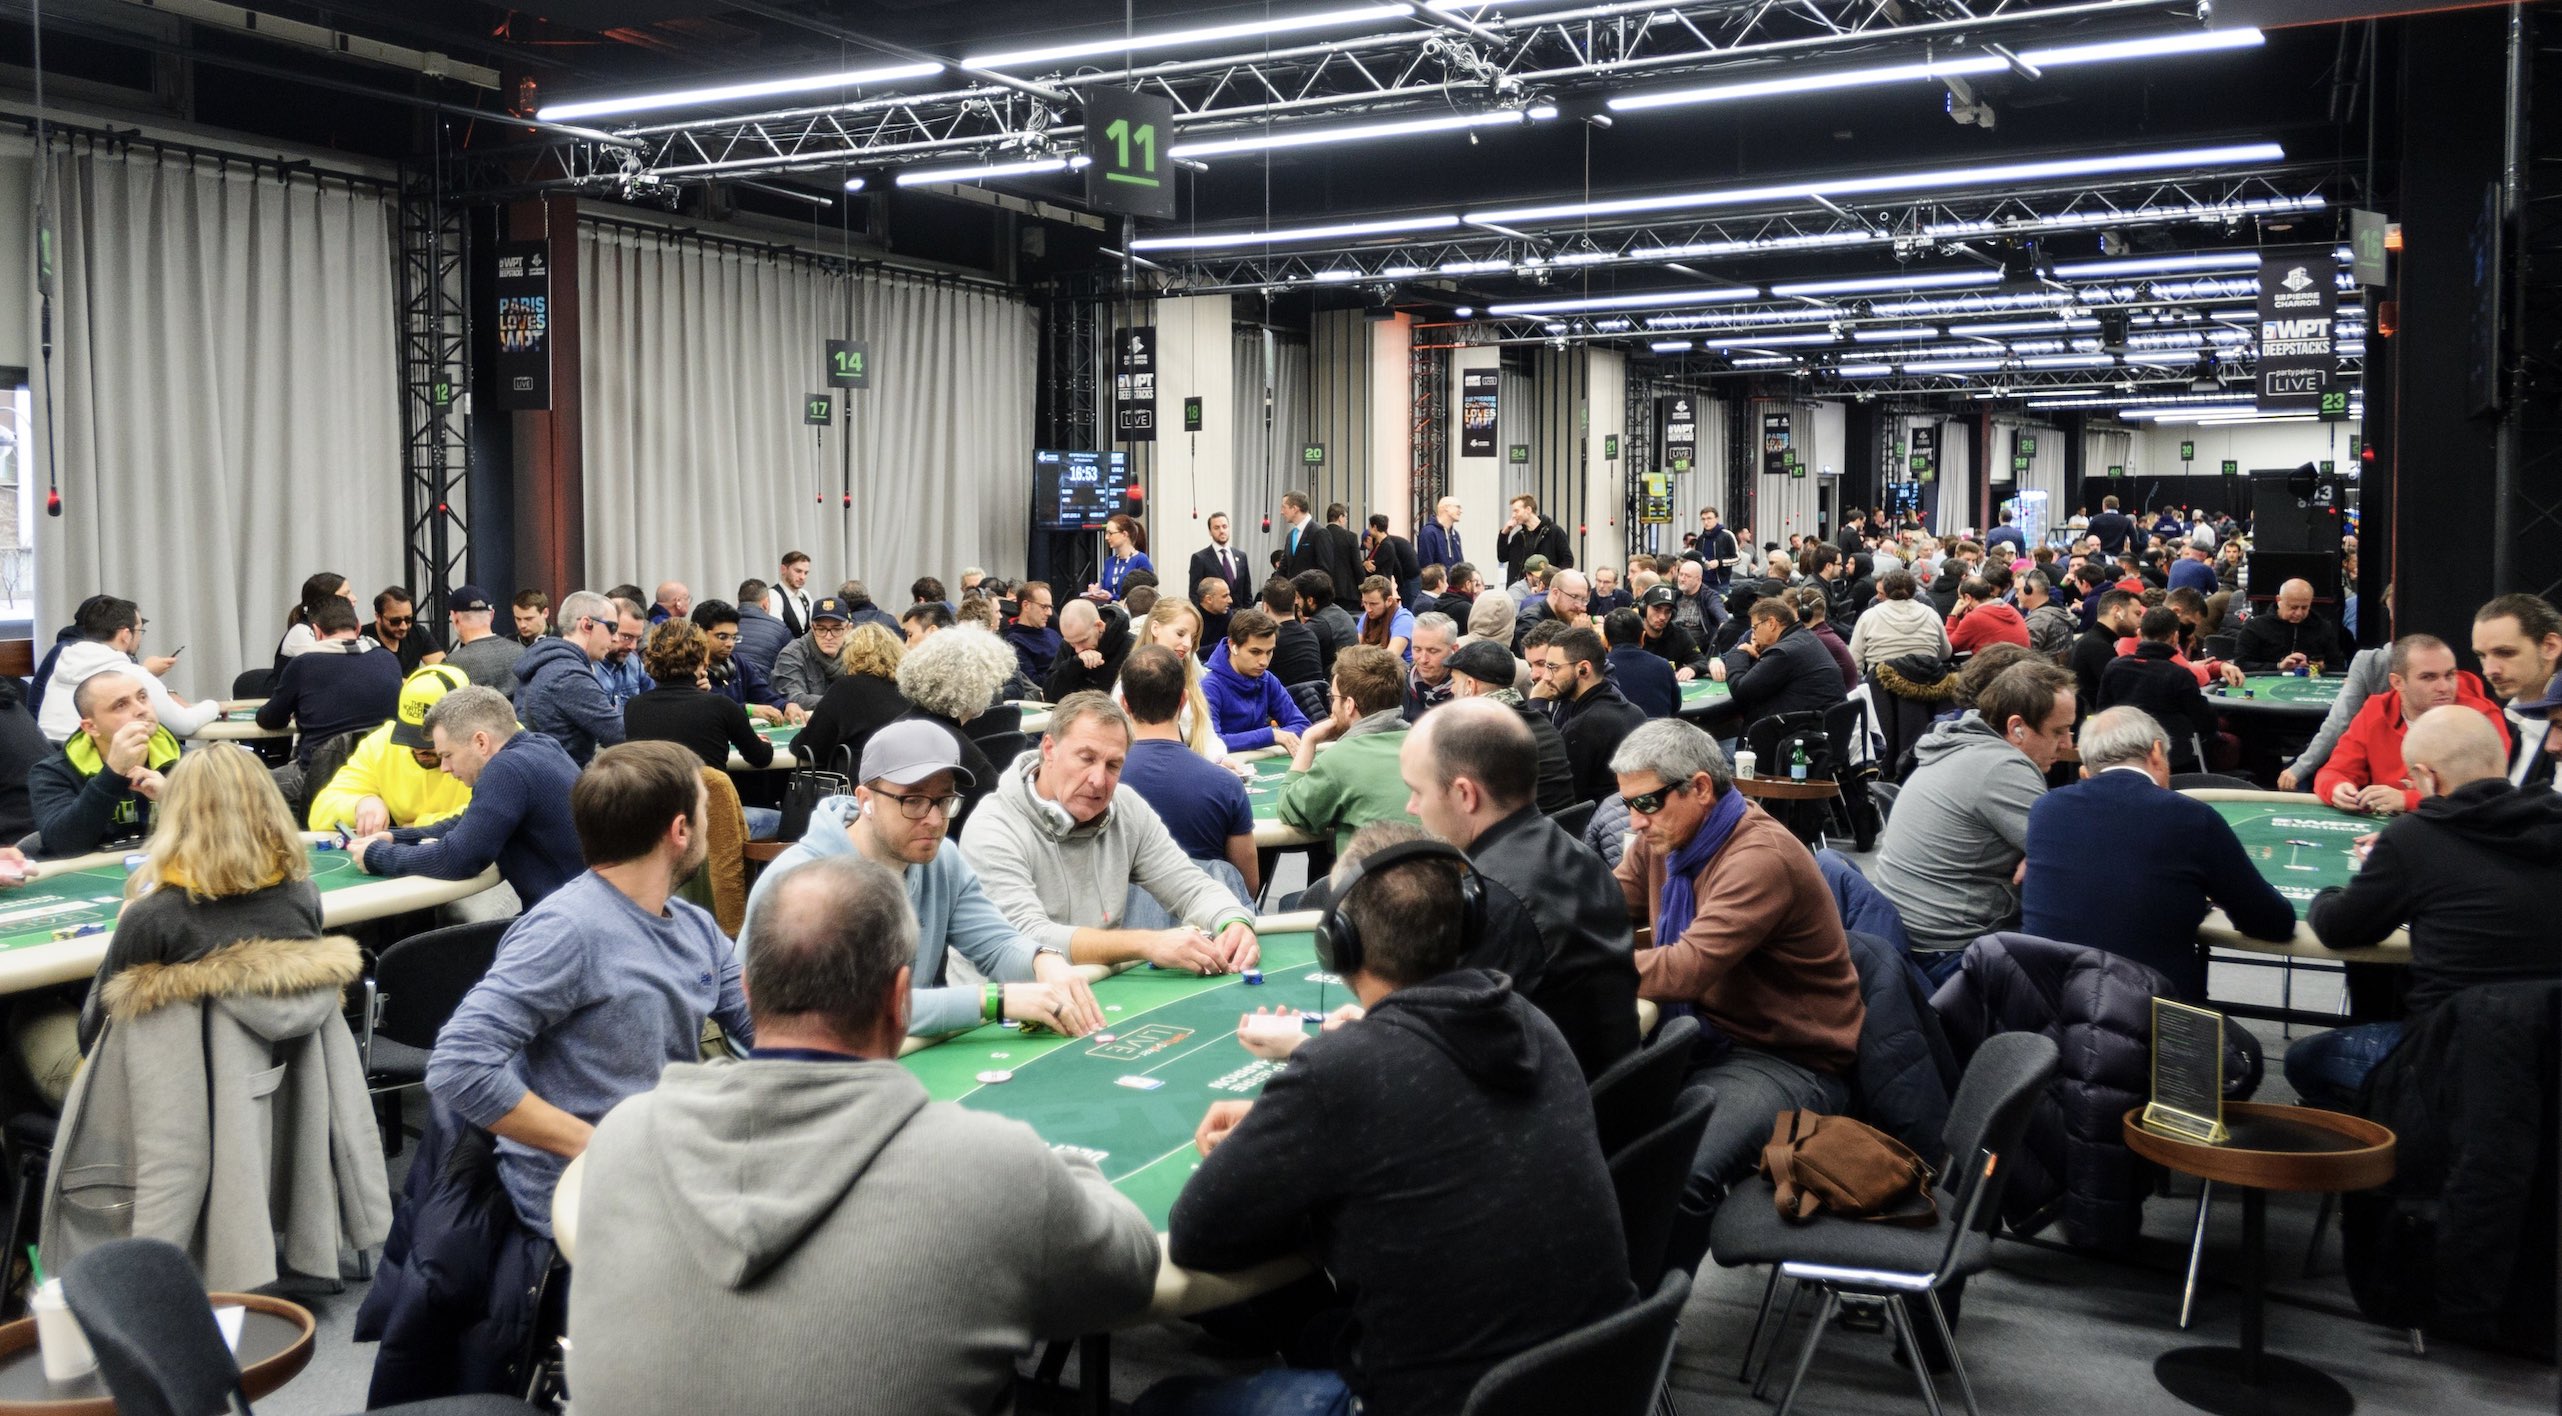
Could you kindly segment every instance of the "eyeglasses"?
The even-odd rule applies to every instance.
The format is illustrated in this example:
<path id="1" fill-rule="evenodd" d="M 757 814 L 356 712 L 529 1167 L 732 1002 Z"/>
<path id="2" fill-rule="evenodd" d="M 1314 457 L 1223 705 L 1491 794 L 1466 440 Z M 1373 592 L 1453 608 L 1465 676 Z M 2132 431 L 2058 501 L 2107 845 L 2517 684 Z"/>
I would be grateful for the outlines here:
<path id="1" fill-rule="evenodd" d="M 1658 787 L 1654 792 L 1624 797 L 1624 804 L 1631 814 L 1651 816 L 1658 814 L 1669 799 L 1687 789 L 1687 784 L 1672 784 Z"/>
<path id="2" fill-rule="evenodd" d="M 906 794 L 874 789 L 874 795 L 897 802 L 901 813 L 907 820 L 924 820 L 931 814 L 938 812 L 948 818 L 958 807 L 962 797 L 956 793 L 940 795 Z"/>
<path id="3" fill-rule="evenodd" d="M 415 621 L 415 614 L 407 616 L 395 616 L 387 615 L 381 616 L 381 622 L 385 627 L 396 628 L 405 628 L 411 626 Z"/>
<path id="4" fill-rule="evenodd" d="M 710 636 L 713 642 L 728 644 L 737 642 L 740 636 L 736 630 L 714 631 Z"/>

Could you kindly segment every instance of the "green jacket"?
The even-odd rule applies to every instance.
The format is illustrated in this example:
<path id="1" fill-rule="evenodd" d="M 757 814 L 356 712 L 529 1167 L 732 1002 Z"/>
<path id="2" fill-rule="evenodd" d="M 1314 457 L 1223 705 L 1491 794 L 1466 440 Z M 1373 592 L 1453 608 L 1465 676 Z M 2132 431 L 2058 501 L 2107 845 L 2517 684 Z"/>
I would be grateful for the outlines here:
<path id="1" fill-rule="evenodd" d="M 1409 730 L 1400 720 L 1394 726 L 1347 735 L 1316 755 L 1311 770 L 1287 776 L 1276 808 L 1281 821 L 1309 835 L 1330 832 L 1339 852 L 1361 826 L 1380 819 L 1415 820 L 1404 810 L 1409 795 L 1399 772 L 1398 754 Z"/>

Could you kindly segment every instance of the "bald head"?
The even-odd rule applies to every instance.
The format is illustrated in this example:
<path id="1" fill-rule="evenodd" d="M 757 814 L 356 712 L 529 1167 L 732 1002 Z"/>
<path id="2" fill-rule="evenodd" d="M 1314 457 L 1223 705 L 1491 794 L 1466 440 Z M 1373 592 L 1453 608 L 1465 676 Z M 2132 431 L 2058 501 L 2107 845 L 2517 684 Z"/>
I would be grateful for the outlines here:
<path id="1" fill-rule="evenodd" d="M 1080 599 L 1071 601 L 1060 611 L 1057 628 L 1063 640 L 1080 649 L 1091 647 L 1098 636 L 1100 627 L 1100 612 L 1091 601 Z"/>
<path id="2" fill-rule="evenodd" d="M 2460 704 L 2433 708 L 2413 722 L 2403 742 L 2403 756 L 2416 784 L 2427 795 L 2446 795 L 2472 782 L 2507 776 L 2506 755 L 2496 730 L 2480 712 Z M 2434 777 L 2433 783 L 2421 785 L 2422 772 Z"/>
<path id="3" fill-rule="evenodd" d="M 2290 623 L 2302 623 L 2309 615 L 2314 599 L 2314 591 L 2310 583 L 2299 579 L 2285 581 L 2280 587 L 2276 599 L 2276 609 L 2280 618 Z"/>
<path id="4" fill-rule="evenodd" d="M 672 616 L 682 616 L 690 614 L 691 608 L 690 590 L 680 582 L 670 581 L 661 583 L 657 588 L 654 597 L 657 605 L 665 610 Z"/>
<path id="5" fill-rule="evenodd" d="M 1516 711 L 1504 704 L 1462 697 L 1425 713 L 1399 752 L 1399 772 L 1409 792 L 1408 810 L 1437 836 L 1466 850 L 1485 829 L 1531 806 L 1536 794 L 1536 742 Z"/>

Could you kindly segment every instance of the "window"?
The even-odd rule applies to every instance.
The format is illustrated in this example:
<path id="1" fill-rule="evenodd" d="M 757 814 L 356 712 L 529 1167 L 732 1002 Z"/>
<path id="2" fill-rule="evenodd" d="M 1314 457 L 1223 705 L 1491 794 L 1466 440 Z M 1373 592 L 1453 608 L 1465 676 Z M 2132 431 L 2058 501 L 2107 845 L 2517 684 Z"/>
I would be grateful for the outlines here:
<path id="1" fill-rule="evenodd" d="M 38 488 L 44 481 L 40 447 L 33 434 L 31 393 L 21 371 L 0 369 L 0 627 L 30 623 L 34 612 L 35 583 L 33 541 L 36 517 L 42 513 Z"/>

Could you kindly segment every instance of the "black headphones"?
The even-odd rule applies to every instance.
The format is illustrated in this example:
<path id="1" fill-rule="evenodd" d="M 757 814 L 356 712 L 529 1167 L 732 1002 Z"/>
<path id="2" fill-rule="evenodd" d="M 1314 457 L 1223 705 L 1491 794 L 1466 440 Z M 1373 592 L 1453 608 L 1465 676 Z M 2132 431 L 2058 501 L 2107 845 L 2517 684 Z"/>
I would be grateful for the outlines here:
<path id="1" fill-rule="evenodd" d="M 1397 842 L 1354 863 L 1333 891 L 1330 903 L 1314 929 L 1314 948 L 1321 967 L 1341 978 L 1364 967 L 1366 950 L 1345 905 L 1366 878 L 1418 859 L 1448 860 L 1459 866 L 1463 938 L 1471 942 L 1482 938 L 1485 931 L 1485 900 L 1480 878 L 1463 851 L 1439 839 Z"/>

